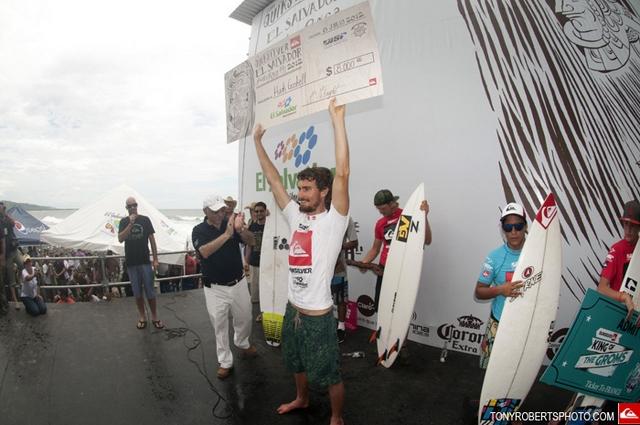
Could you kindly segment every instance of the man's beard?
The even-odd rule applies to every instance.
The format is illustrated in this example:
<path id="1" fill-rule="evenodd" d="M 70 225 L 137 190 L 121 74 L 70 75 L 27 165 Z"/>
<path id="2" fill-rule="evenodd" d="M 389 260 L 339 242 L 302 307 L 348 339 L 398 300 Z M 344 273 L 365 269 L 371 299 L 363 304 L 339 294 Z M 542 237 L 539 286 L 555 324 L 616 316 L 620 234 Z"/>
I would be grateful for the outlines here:
<path id="1" fill-rule="evenodd" d="M 303 213 L 312 213 L 316 211 L 319 204 L 320 203 L 318 203 L 314 205 L 310 204 L 307 202 L 305 207 L 301 202 L 299 205 L 299 211 Z"/>

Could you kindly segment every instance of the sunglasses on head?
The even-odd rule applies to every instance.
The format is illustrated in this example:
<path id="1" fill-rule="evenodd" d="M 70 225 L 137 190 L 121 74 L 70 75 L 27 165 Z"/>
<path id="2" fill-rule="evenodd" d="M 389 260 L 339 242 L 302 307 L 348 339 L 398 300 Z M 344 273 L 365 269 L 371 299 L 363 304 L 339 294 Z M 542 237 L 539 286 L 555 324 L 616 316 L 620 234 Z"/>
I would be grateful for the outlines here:
<path id="1" fill-rule="evenodd" d="M 130 204 L 126 205 L 126 209 L 137 208 L 138 204 L 136 203 L 132 204 Z"/>
<path id="2" fill-rule="evenodd" d="M 502 228 L 504 232 L 509 233 L 514 229 L 519 232 L 523 230 L 526 224 L 527 223 L 521 222 L 519 223 L 510 224 L 504 223 L 502 224 Z"/>

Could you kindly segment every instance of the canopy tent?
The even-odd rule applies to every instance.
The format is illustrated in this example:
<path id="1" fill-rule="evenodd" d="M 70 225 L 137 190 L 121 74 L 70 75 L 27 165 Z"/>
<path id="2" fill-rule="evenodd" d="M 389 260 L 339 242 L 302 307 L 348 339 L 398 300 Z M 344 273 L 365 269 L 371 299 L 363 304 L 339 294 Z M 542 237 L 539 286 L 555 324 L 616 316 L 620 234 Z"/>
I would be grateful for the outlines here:
<path id="1" fill-rule="evenodd" d="M 159 211 L 135 190 L 126 185 L 121 185 L 94 202 L 78 210 L 62 221 L 41 234 L 42 240 L 56 246 L 67 248 L 100 251 L 110 250 L 119 254 L 124 254 L 124 244 L 118 241 L 118 235 L 119 221 L 126 216 L 124 205 L 127 198 L 131 196 L 136 199 L 138 206 L 138 213 L 149 217 L 154 227 L 158 253 L 181 251 L 185 250 L 187 237 L 182 231 L 177 229 L 169 219 Z M 159 262 L 184 265 L 184 254 L 159 255 Z"/>
<path id="2" fill-rule="evenodd" d="M 7 211 L 7 213 L 15 222 L 14 229 L 14 233 L 20 246 L 25 246 L 38 245 L 43 243 L 40 236 L 42 232 L 50 228 L 25 210 L 18 206 L 14 206 Z"/>

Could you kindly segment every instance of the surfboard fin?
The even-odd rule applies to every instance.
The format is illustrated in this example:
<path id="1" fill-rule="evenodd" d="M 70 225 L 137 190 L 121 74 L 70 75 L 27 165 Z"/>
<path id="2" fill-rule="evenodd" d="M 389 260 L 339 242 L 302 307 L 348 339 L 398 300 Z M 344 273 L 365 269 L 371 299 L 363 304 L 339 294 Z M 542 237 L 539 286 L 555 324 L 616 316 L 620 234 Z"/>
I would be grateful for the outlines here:
<path id="1" fill-rule="evenodd" d="M 374 342 L 379 338 L 381 330 L 380 326 L 378 329 L 373 331 L 369 339 L 369 343 L 373 343 Z"/>
<path id="2" fill-rule="evenodd" d="M 376 366 L 380 365 L 385 359 L 386 361 L 387 355 L 387 350 L 385 350 L 383 354 L 379 357 L 378 357 L 376 362 Z"/>
<path id="3" fill-rule="evenodd" d="M 388 354 L 387 358 L 391 356 L 393 353 L 398 351 L 400 342 L 398 337 L 398 340 L 397 338 L 396 342 L 391 348 Z"/>

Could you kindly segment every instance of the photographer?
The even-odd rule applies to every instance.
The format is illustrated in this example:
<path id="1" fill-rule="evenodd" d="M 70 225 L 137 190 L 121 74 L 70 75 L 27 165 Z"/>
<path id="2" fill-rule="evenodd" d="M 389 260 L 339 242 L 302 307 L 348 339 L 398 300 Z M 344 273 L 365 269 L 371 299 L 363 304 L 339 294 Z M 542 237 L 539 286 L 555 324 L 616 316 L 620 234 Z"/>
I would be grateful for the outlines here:
<path id="1" fill-rule="evenodd" d="M 20 296 L 26 310 L 29 315 L 34 316 L 45 314 L 47 310 L 46 305 L 42 297 L 39 293 L 38 280 L 36 276 L 39 273 L 33 265 L 30 257 L 26 256 L 24 260 L 24 268 L 21 273 L 22 281 L 21 292 Z"/>

